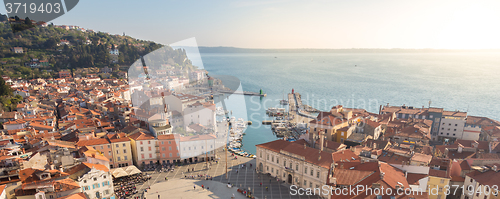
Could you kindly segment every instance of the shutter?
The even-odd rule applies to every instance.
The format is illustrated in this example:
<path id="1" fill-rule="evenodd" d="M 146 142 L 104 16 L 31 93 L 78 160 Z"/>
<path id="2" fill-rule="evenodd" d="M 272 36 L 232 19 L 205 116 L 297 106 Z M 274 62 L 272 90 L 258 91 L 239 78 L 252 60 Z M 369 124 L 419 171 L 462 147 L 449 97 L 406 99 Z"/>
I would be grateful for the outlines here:
<path id="1" fill-rule="evenodd" d="M 105 182 L 102 182 L 102 186 L 104 187 L 105 186 Z"/>
<path id="2" fill-rule="evenodd" d="M 95 189 L 95 185 L 96 184 L 92 185 L 93 189 Z"/>

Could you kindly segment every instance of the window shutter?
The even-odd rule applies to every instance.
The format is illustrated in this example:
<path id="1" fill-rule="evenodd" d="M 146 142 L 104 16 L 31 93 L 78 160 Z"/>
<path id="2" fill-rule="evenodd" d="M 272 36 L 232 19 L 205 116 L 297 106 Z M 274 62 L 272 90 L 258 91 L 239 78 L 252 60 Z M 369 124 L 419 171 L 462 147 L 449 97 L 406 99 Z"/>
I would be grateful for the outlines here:
<path id="1" fill-rule="evenodd" d="M 102 186 L 104 187 L 105 186 L 105 182 L 102 182 Z"/>
<path id="2" fill-rule="evenodd" d="M 95 185 L 96 184 L 92 185 L 93 189 L 95 189 Z"/>

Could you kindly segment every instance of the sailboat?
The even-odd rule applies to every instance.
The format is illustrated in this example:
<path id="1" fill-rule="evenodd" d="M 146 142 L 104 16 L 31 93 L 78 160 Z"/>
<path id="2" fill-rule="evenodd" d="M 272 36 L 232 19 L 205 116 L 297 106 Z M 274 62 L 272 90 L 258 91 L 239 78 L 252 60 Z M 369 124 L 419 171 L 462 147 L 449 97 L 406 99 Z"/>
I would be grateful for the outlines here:
<path id="1" fill-rule="evenodd" d="M 280 104 L 283 105 L 288 105 L 288 101 L 286 99 L 285 101 L 284 94 L 284 89 L 283 91 L 283 98 L 284 99 L 280 100 Z"/>

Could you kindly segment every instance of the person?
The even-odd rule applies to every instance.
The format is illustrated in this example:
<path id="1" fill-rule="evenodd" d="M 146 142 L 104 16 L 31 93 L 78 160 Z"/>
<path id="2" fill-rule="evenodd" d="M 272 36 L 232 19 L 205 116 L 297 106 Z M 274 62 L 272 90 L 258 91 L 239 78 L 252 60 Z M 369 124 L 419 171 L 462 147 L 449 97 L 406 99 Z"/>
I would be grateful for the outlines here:
<path id="1" fill-rule="evenodd" d="M 204 189 L 204 185 L 203 184 L 201 185 L 202 189 Z"/>
<path id="2" fill-rule="evenodd" d="M 158 193 L 158 199 L 160 199 L 160 195 Z"/>
<path id="3" fill-rule="evenodd" d="M 261 181 L 260 186 L 262 186 L 262 182 Z"/>
<path id="4" fill-rule="evenodd" d="M 194 185 L 194 191 L 196 189 L 196 185 Z"/>
<path id="5" fill-rule="evenodd" d="M 209 187 L 207 185 L 207 190 L 209 190 Z"/>
<path id="6" fill-rule="evenodd" d="M 268 190 L 268 187 L 266 185 L 266 190 Z"/>

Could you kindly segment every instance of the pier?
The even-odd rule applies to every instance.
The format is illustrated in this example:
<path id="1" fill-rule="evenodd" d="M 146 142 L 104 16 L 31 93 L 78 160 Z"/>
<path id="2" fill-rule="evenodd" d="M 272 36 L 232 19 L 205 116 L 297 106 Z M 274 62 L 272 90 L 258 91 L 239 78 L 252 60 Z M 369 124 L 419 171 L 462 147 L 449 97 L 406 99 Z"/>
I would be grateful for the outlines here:
<path id="1" fill-rule="evenodd" d="M 303 105 L 301 100 L 301 96 L 300 94 L 295 92 L 296 93 L 292 93 L 288 94 L 289 106 L 290 113 L 291 112 L 295 112 L 300 116 L 312 119 L 316 119 L 316 117 L 312 115 L 308 114 L 308 112 L 302 109 L 306 109 L 310 111 L 318 112 L 319 111 L 307 105 Z"/>
<path id="2" fill-rule="evenodd" d="M 257 96 L 264 97 L 268 95 L 264 93 L 251 92 L 247 91 L 240 91 L 224 90 L 218 90 L 217 92 L 225 94 L 238 94 L 242 95 Z"/>

